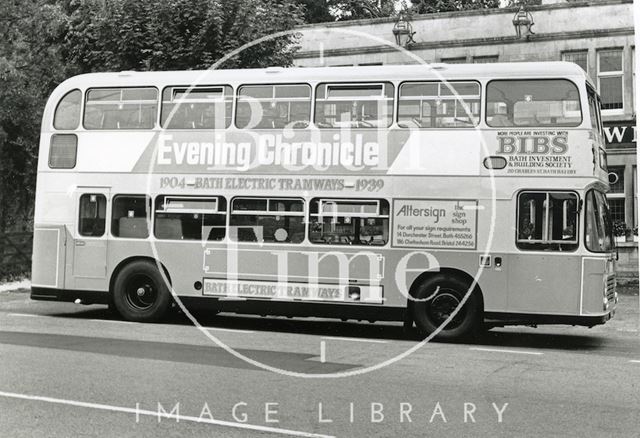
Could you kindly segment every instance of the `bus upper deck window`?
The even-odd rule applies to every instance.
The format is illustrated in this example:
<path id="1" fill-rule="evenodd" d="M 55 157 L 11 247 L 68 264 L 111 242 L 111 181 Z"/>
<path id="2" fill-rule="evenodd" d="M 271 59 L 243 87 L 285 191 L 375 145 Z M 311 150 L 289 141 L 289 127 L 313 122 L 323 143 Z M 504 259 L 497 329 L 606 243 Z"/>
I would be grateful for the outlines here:
<path id="1" fill-rule="evenodd" d="M 373 128 L 388 127 L 392 124 L 394 94 L 393 85 L 389 83 L 328 84 L 319 84 L 316 91 L 315 116 L 315 124 L 321 128 L 337 128 L 341 127 L 360 128 Z"/>
<path id="2" fill-rule="evenodd" d="M 86 100 L 84 118 L 84 128 L 92 130 L 142 129 L 152 129 L 155 124 L 158 104 L 157 99 L 157 89 L 152 87 L 143 87 L 139 88 L 104 88 L 88 90 Z"/>
<path id="3" fill-rule="evenodd" d="M 53 125 L 56 130 L 73 130 L 78 127 L 80 119 L 80 110 L 82 94 L 81 91 L 76 89 L 68 93 L 61 99 L 56 108 L 55 112 Z"/>
<path id="4" fill-rule="evenodd" d="M 489 82 L 487 89 L 487 97 L 486 120 L 488 125 L 492 127 L 535 127 L 542 126 L 565 127 L 576 127 L 582 122 L 582 115 L 578 89 L 570 80 L 560 79 L 541 79 L 539 80 L 497 80 Z"/>
<path id="5" fill-rule="evenodd" d="M 400 92 L 398 110 L 398 125 L 402 127 L 415 128 L 441 128 L 472 127 L 478 125 L 480 109 L 480 85 L 476 82 L 457 82 L 435 82 L 403 83 L 400 87 Z"/>
<path id="6" fill-rule="evenodd" d="M 231 86 L 199 86 L 191 88 L 187 86 L 173 86 L 164 88 L 161 112 L 161 126 L 168 129 L 221 129 L 228 128 L 231 123 L 233 96 Z"/>
<path id="7" fill-rule="evenodd" d="M 244 85 L 239 88 L 236 112 L 236 127 L 243 129 L 264 129 L 305 128 L 309 125 L 311 109 L 311 87 L 306 84 L 285 84 L 281 85 Z"/>

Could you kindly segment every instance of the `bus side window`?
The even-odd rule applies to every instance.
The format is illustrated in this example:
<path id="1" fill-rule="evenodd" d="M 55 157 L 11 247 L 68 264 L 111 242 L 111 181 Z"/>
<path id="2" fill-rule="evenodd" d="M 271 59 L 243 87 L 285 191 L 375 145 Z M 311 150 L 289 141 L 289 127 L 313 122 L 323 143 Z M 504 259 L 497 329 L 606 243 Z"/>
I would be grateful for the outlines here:
<path id="1" fill-rule="evenodd" d="M 114 197 L 112 210 L 111 232 L 115 237 L 132 238 L 147 238 L 149 235 L 149 222 L 151 206 L 150 198 L 140 195 L 120 195 Z"/>
<path id="2" fill-rule="evenodd" d="M 106 197 L 101 194 L 84 194 L 80 197 L 79 220 L 79 233 L 81 236 L 94 237 L 100 237 L 104 235 L 106 222 Z"/>
<path id="3" fill-rule="evenodd" d="M 304 200 L 293 198 L 235 198 L 232 202 L 230 221 L 231 230 L 230 237 L 240 242 L 285 243 L 301 243 L 304 239 L 305 222 L 304 209 Z"/>
<path id="4" fill-rule="evenodd" d="M 320 128 L 334 128 L 338 127 L 361 128 L 375 128 L 388 127 L 392 124 L 393 116 L 394 89 L 392 83 L 379 83 L 335 84 L 324 83 L 317 86 L 315 108 L 315 123 Z"/>
<path id="5" fill-rule="evenodd" d="M 163 92 L 161 115 L 161 126 L 168 129 L 220 129 L 229 128 L 231 121 L 233 93 L 231 86 L 225 85 L 223 86 L 197 86 L 193 88 L 186 86 L 176 86 L 166 87 Z"/>
<path id="6" fill-rule="evenodd" d="M 157 95 L 157 89 L 152 87 L 143 87 L 139 88 L 109 88 L 91 89 L 87 91 L 84 119 L 84 127 L 91 130 L 110 129 L 150 129 L 154 127 L 158 108 Z"/>
<path id="7" fill-rule="evenodd" d="M 217 241 L 223 240 L 226 233 L 226 200 L 222 197 L 192 197 L 170 196 L 157 196 L 155 208 L 154 236 L 159 239 Z"/>
<path id="8" fill-rule="evenodd" d="M 55 129 L 60 130 L 73 130 L 78 127 L 80 119 L 80 110 L 82 94 L 81 91 L 76 89 L 66 94 L 60 101 L 56 107 L 53 124 Z"/>
<path id="9" fill-rule="evenodd" d="M 307 84 L 285 84 L 281 85 L 243 85 L 238 90 L 236 117 L 236 127 L 243 129 L 260 129 L 305 128 L 309 125 L 311 109 L 311 87 Z"/>
<path id="10" fill-rule="evenodd" d="M 518 197 L 518 212 L 517 245 L 519 249 L 538 250 L 558 250 L 563 251 L 576 249 L 578 245 L 577 231 L 578 217 L 578 200 L 576 194 L 568 192 L 521 192 Z"/>
<path id="11" fill-rule="evenodd" d="M 311 201 L 310 208 L 310 221 L 309 238 L 312 243 L 321 244 L 350 245 L 369 245 L 382 246 L 386 245 L 389 239 L 389 202 L 383 199 L 352 200 L 338 199 L 326 199 L 316 198 Z"/>

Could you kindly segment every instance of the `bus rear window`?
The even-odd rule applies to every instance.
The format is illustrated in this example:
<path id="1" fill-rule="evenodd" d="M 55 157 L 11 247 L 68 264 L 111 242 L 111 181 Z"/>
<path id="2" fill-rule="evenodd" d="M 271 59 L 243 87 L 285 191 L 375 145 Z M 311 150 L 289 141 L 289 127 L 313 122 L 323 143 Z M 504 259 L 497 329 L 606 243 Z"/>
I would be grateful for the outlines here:
<path id="1" fill-rule="evenodd" d="M 154 127 L 157 113 L 157 90 L 151 86 L 142 88 L 116 88 L 90 89 L 87 93 L 84 118 L 84 128 L 93 130 L 108 129 L 114 130 L 119 129 L 150 129 Z"/>
<path id="2" fill-rule="evenodd" d="M 492 127 L 567 127 L 578 126 L 582 120 L 582 114 L 578 89 L 572 82 L 562 79 L 542 80 L 500 80 L 488 82 L 487 91 L 487 99 L 486 120 L 488 125 Z"/>

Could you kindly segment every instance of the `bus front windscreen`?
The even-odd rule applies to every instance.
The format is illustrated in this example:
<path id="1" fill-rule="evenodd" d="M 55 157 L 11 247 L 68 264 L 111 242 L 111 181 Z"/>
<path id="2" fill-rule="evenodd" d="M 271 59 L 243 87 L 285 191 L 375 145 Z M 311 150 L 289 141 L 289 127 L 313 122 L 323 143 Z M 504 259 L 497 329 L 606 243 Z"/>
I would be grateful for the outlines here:
<path id="1" fill-rule="evenodd" d="M 612 223 L 605 195 L 601 192 L 592 189 L 587 195 L 586 200 L 586 204 L 585 243 L 588 250 L 594 252 L 607 252 L 614 250 L 612 230 Z"/>

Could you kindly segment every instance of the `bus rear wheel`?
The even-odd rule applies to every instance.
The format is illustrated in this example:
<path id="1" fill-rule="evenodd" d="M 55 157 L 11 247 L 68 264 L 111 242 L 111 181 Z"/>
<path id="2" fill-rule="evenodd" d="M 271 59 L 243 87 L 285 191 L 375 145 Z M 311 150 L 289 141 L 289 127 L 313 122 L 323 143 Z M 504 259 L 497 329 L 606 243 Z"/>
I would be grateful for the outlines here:
<path id="1" fill-rule="evenodd" d="M 120 315 L 127 321 L 148 322 L 160 320 L 166 313 L 171 303 L 171 294 L 164 280 L 155 263 L 141 260 L 128 264 L 118 273 L 114 283 L 113 292 L 113 304 Z"/>
<path id="2" fill-rule="evenodd" d="M 416 300 L 413 304 L 413 317 L 421 337 L 427 337 L 437 330 L 458 308 L 469 289 L 469 284 L 456 277 L 445 274 L 436 274 L 419 285 L 414 295 Z M 479 327 L 481 313 L 479 296 L 474 290 L 464 304 L 455 314 L 451 320 L 435 337 L 441 340 L 460 340 L 467 339 L 475 335 Z"/>

